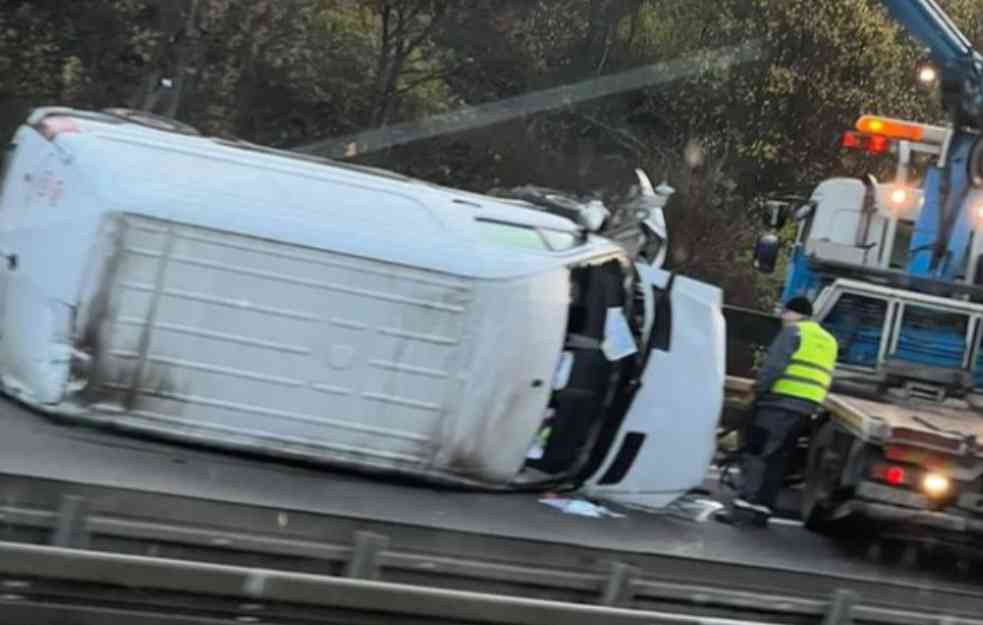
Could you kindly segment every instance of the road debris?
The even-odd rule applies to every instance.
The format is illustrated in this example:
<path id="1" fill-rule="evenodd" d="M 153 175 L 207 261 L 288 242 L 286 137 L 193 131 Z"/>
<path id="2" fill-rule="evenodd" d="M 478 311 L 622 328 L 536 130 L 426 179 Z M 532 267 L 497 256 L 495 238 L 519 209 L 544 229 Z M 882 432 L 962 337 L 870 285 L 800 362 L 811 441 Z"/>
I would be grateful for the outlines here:
<path id="1" fill-rule="evenodd" d="M 557 509 L 566 514 L 571 514 L 593 518 L 602 518 L 606 517 L 617 518 L 624 518 L 626 515 L 614 512 L 605 507 L 582 499 L 578 499 L 554 497 L 546 497 L 539 500 L 541 503 Z"/>

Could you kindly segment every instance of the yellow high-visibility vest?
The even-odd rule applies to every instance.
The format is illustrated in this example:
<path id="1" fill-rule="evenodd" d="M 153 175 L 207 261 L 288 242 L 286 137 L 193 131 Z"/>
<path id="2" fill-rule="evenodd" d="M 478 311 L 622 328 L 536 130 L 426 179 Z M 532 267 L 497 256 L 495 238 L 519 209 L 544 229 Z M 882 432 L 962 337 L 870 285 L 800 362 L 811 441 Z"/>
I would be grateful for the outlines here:
<path id="1" fill-rule="evenodd" d="M 819 404 L 823 403 L 832 382 L 832 375 L 838 355 L 838 344 L 834 337 L 814 321 L 803 321 L 796 324 L 800 333 L 800 344 L 782 375 L 770 388 L 771 393 L 810 401 Z"/>

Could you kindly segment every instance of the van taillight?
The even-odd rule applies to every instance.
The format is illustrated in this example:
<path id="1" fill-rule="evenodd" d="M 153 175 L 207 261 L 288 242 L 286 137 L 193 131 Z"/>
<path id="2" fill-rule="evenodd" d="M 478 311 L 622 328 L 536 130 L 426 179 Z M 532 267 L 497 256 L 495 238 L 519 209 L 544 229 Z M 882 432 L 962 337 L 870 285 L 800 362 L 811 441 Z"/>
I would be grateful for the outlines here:
<path id="1" fill-rule="evenodd" d="M 80 132 L 80 128 L 75 120 L 70 117 L 62 116 L 49 116 L 41 120 L 34 128 L 49 141 L 61 134 L 70 133 L 76 133 Z"/>

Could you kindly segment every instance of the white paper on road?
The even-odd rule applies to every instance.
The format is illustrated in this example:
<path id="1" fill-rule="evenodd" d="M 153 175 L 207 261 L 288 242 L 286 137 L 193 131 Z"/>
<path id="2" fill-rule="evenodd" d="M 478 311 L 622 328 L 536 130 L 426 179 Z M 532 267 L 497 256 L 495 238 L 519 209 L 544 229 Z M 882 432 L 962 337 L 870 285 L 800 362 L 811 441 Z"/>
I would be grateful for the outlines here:
<path id="1" fill-rule="evenodd" d="M 549 506 L 557 509 L 564 513 L 593 518 L 601 518 L 605 517 L 622 518 L 626 515 L 613 512 L 605 507 L 580 499 L 554 498 L 544 498 L 539 501 Z"/>
<path id="2" fill-rule="evenodd" d="M 605 324 L 605 338 L 601 348 L 609 361 L 616 361 L 638 352 L 637 346 L 624 313 L 620 307 L 608 308 Z"/>
<path id="3" fill-rule="evenodd" d="M 697 499 L 683 506 L 690 514 L 691 518 L 695 521 L 701 523 L 706 522 L 717 512 L 726 508 L 723 504 L 717 501 L 709 499 Z"/>

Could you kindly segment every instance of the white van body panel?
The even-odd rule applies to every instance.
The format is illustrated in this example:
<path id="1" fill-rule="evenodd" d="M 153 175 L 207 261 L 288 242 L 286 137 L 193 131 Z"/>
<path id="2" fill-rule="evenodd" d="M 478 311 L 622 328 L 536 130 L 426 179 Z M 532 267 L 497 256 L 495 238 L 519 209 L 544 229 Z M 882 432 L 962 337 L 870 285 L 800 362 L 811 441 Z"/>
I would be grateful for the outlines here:
<path id="1" fill-rule="evenodd" d="M 94 303 L 86 313 L 84 332 L 95 352 L 85 402 L 95 417 L 119 427 L 190 438 L 300 458 L 421 473 L 446 472 L 493 482 L 509 482 L 521 465 L 538 421 L 520 415 L 538 416 L 548 400 L 549 386 L 533 383 L 551 376 L 562 343 L 565 302 L 564 276 L 556 271 L 503 281 L 476 281 L 185 225 L 126 215 L 111 220 L 100 238 L 99 257 L 107 259 L 85 300 Z M 492 431 L 499 440 L 494 447 L 486 444 Z M 509 327 L 507 337 L 495 330 Z"/>

